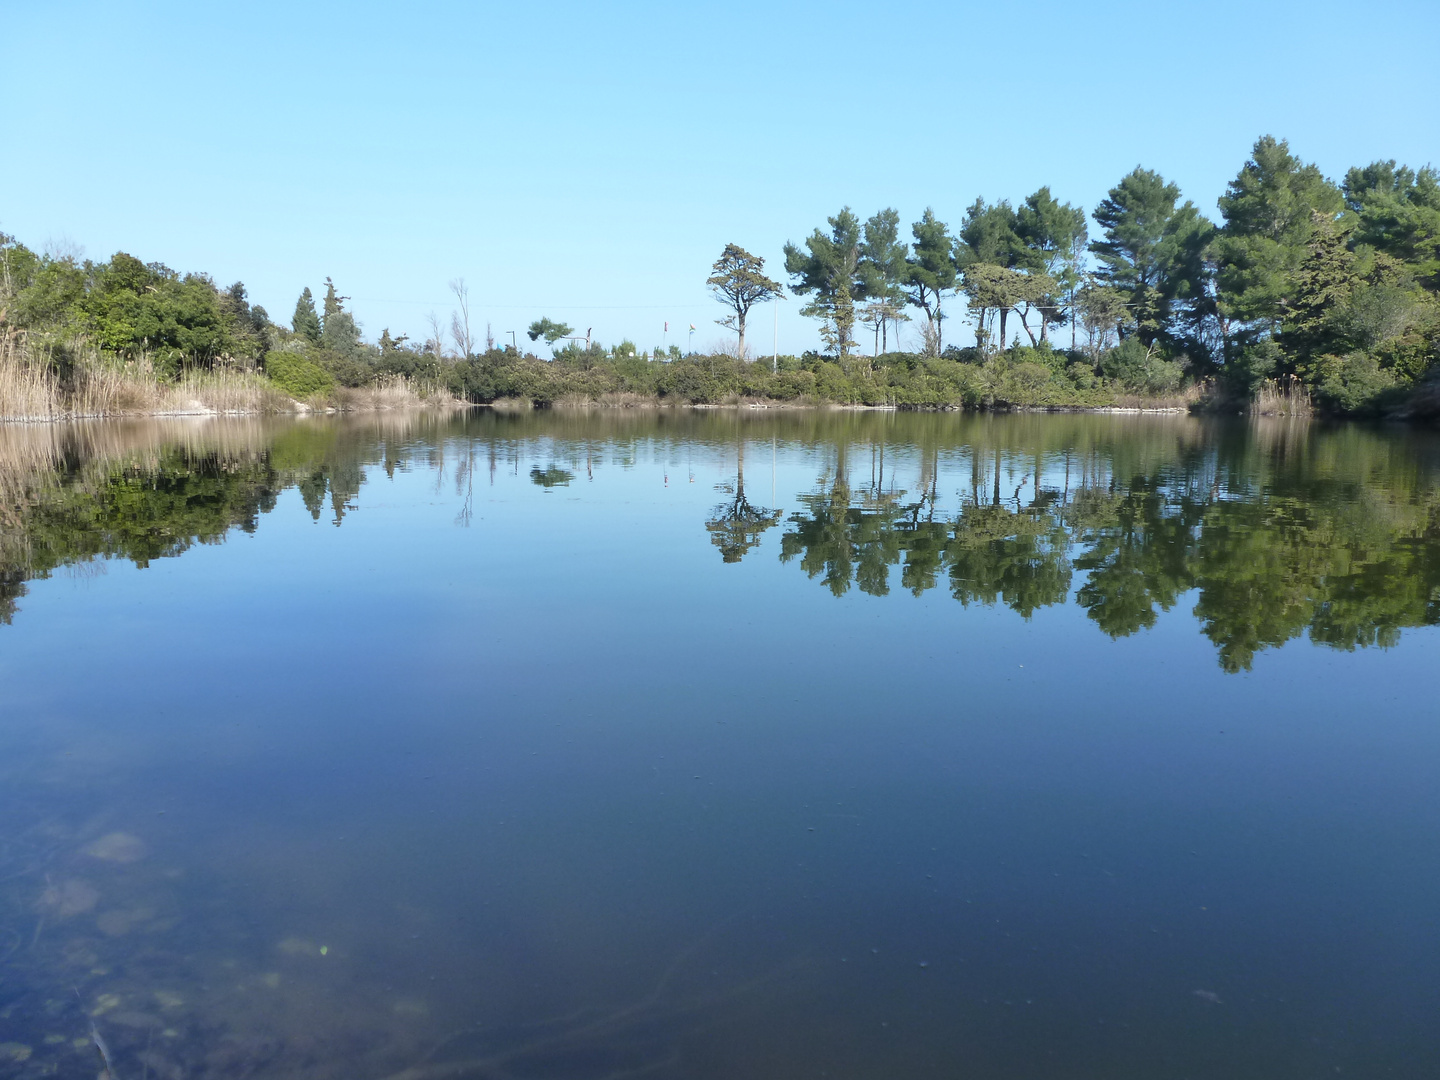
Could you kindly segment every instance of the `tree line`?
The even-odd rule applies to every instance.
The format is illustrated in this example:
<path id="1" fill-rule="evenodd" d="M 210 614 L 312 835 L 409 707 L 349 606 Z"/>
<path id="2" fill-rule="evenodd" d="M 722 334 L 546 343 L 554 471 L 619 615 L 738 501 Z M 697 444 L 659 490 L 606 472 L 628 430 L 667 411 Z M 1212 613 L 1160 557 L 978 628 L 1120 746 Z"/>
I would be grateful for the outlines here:
<path id="1" fill-rule="evenodd" d="M 801 242 L 784 244 L 785 286 L 765 274 L 764 260 L 728 243 L 706 281 L 737 337 L 735 356 L 681 356 L 678 347 L 646 349 L 627 339 L 609 347 L 549 316 L 531 322 L 525 338 L 551 346 L 548 361 L 471 324 L 470 294 L 463 281 L 451 282 L 456 308 L 417 341 L 385 331 L 369 343 L 333 282 L 302 292 L 287 323 L 251 304 L 243 282 L 221 288 L 206 274 L 185 273 L 121 252 L 100 264 L 65 253 L 39 253 L 0 233 L 0 359 L 13 354 L 64 379 L 86 358 L 149 368 L 162 380 L 192 367 L 252 370 L 300 400 L 396 374 L 427 381 L 477 403 L 513 396 L 537 402 L 627 394 L 699 404 L 746 397 L 922 407 L 1096 406 L 1130 402 L 1230 406 L 1274 386 L 1296 388 L 1304 400 L 1336 413 L 1385 412 L 1426 400 L 1440 413 L 1440 385 L 1430 387 L 1440 346 L 1440 173 L 1385 160 L 1350 169 L 1338 183 L 1294 155 L 1285 141 L 1265 136 L 1225 190 L 1214 222 L 1156 172 L 1137 166 L 1088 214 L 1043 186 L 1017 203 L 976 199 L 953 228 L 929 209 L 904 232 L 898 211 L 885 208 L 863 220 L 846 206 Z M 818 323 L 824 348 L 764 366 L 743 364 L 751 309 L 790 292 Z M 949 329 L 958 315 L 974 324 L 974 343 L 959 344 Z M 897 340 L 904 324 L 914 324 L 920 347 L 902 352 Z"/>
<path id="2" fill-rule="evenodd" d="M 846 206 L 801 243 L 784 244 L 784 266 L 790 291 L 808 301 L 801 313 L 817 319 L 826 350 L 843 364 L 856 349 L 859 328 L 871 331 L 873 354 L 883 354 L 899 324 L 918 318 L 922 356 L 983 360 L 998 353 L 1056 352 L 1055 332 L 1068 327 L 1067 361 L 1086 363 L 1096 373 L 1139 385 L 1180 375 L 1192 381 L 1216 380 L 1236 395 L 1248 396 L 1265 380 L 1292 379 L 1339 411 L 1361 409 L 1422 380 L 1440 355 L 1440 175 L 1430 165 L 1416 170 L 1390 160 L 1349 169 L 1338 184 L 1292 153 L 1286 141 L 1263 136 L 1218 202 L 1219 221 L 1212 221 L 1158 173 L 1139 166 L 1119 181 L 1090 215 L 1042 187 L 1019 202 L 975 200 L 954 230 L 928 209 L 903 237 L 897 210 L 885 208 L 863 221 Z M 763 275 L 763 260 L 730 244 L 709 282 L 742 337 L 749 305 L 784 295 L 784 287 Z M 959 303 L 974 325 L 975 343 L 965 350 L 945 343 L 945 327 Z"/>

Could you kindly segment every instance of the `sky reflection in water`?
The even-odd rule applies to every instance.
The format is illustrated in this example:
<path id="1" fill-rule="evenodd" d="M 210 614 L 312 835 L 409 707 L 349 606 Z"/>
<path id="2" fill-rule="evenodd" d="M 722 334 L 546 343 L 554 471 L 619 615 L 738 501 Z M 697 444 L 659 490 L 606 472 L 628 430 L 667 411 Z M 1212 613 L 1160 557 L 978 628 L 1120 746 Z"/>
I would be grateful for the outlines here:
<path id="1" fill-rule="evenodd" d="M 1307 1076 L 1356 1072 L 1422 1076 L 1440 1067 L 1430 1028 L 1440 999 L 1434 702 L 1440 554 L 1437 441 L 1416 432 L 1104 417 L 487 414 L 1 430 L 0 713 L 0 1043 L 15 1076 L 96 1069 L 89 1012 L 127 1075 L 434 1076 L 460 1063 L 472 1076 Z"/>

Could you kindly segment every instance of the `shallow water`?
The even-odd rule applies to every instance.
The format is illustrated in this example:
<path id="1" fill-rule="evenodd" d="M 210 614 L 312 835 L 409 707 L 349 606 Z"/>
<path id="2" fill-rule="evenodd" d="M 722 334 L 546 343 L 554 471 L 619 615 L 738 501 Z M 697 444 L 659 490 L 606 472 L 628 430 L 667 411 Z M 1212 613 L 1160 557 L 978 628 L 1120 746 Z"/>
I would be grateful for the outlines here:
<path id="1" fill-rule="evenodd" d="M 1440 839 L 1437 701 L 1440 609 L 1440 439 L 1412 430 L 1130 417 L 843 414 L 480 414 L 283 422 L 173 422 L 0 430 L 0 1076 L 95 1075 L 92 1019 L 121 1077 L 974 1077 L 1195 1078 L 1440 1075 Z"/>

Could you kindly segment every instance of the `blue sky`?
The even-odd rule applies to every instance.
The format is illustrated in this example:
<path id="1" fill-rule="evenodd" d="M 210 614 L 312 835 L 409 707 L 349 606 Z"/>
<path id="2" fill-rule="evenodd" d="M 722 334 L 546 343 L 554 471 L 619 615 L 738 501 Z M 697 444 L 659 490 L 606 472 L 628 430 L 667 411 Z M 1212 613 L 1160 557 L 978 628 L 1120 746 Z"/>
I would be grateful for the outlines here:
<path id="1" fill-rule="evenodd" d="M 1439 20 L 1433 3 L 1064 3 L 912 5 L 810 4 L 374 4 L 0 3 L 0 118 L 7 151 L 0 177 L 0 228 L 35 246 L 70 241 L 98 260 L 118 250 L 245 284 L 276 320 L 288 322 L 299 290 L 333 276 L 371 339 L 384 327 L 422 337 L 430 310 L 448 316 L 451 278 L 467 279 L 474 315 L 500 338 L 545 314 L 613 343 L 626 336 L 647 347 L 695 322 L 697 349 L 724 338 L 703 279 L 727 241 L 764 256 L 781 279 L 781 252 L 847 203 L 863 217 L 891 205 L 910 223 L 928 206 L 954 224 L 976 197 L 1020 199 L 1042 184 L 1090 210 L 1137 163 L 1160 171 L 1208 214 L 1258 135 L 1272 132 L 1337 179 L 1348 166 L 1393 157 L 1415 166 L 1440 160 L 1432 61 Z M 794 300 L 781 305 L 781 352 L 815 347 L 819 337 Z M 771 315 L 757 312 L 757 339 L 769 348 Z"/>

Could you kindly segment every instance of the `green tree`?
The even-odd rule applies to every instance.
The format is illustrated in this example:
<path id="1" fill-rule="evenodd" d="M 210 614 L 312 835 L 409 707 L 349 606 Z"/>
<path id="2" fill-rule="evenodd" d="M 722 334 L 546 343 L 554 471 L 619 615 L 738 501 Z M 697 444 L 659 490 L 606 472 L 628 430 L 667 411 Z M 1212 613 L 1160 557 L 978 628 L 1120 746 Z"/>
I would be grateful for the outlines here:
<path id="1" fill-rule="evenodd" d="M 922 310 L 926 315 L 925 353 L 937 357 L 943 349 L 943 299 L 955 289 L 959 268 L 956 261 L 955 244 L 946 224 L 937 219 L 932 209 L 927 208 L 919 222 L 912 224 L 912 253 L 905 263 L 907 267 L 905 292 L 910 303 Z"/>
<path id="2" fill-rule="evenodd" d="M 1291 153 L 1287 142 L 1266 135 L 1256 142 L 1251 156 L 1218 202 L 1224 224 L 1215 241 L 1219 310 L 1235 327 L 1232 335 L 1240 346 L 1278 333 L 1295 289 L 1295 272 L 1305 258 L 1318 221 L 1335 221 L 1344 207 L 1341 192 L 1312 165 L 1305 164 Z"/>
<path id="3" fill-rule="evenodd" d="M 1022 261 L 1026 270 L 1047 275 L 1054 283 L 1054 289 L 1040 294 L 1036 304 L 1040 313 L 1040 341 L 1048 340 L 1047 328 L 1051 325 L 1061 325 L 1070 317 L 1081 278 L 1080 260 L 1087 237 L 1086 215 L 1083 209 L 1055 199 L 1046 185 L 1029 196 L 1016 212 L 1015 232 L 1024 247 Z M 1022 321 L 1029 336 L 1028 318 L 1022 312 Z"/>
<path id="4" fill-rule="evenodd" d="M 1000 317 L 1000 339 L 997 346 L 1002 349 L 1008 346 L 1004 339 L 1005 316 L 1011 309 L 1037 297 L 1035 290 L 1036 279 L 1017 270 L 986 262 L 975 262 L 966 267 L 963 277 L 963 289 L 968 298 L 968 305 L 977 320 L 977 340 L 983 349 L 989 347 L 987 323 L 988 312 L 997 312 Z M 1047 276 L 1044 281 L 1053 283 Z"/>
<path id="5" fill-rule="evenodd" d="M 359 328 L 350 312 L 345 310 L 343 304 L 349 297 L 338 296 L 332 280 L 327 277 L 322 320 L 321 343 L 326 349 L 348 359 L 354 358 L 361 350 L 361 338 Z"/>
<path id="6" fill-rule="evenodd" d="M 125 252 L 118 252 L 108 263 L 92 268 L 92 284 L 79 303 L 99 346 L 129 359 L 148 354 L 163 370 L 175 371 L 187 361 L 209 365 L 219 358 L 236 355 L 235 324 L 222 307 L 220 292 L 206 274 L 181 275 L 160 263 L 145 264 Z"/>
<path id="7" fill-rule="evenodd" d="M 783 287 L 763 274 L 764 260 L 731 243 L 726 245 L 720 257 L 712 266 L 712 276 L 707 279 L 707 284 L 718 301 L 730 308 L 731 314 L 716 322 L 738 332 L 738 355 L 743 359 L 746 354 L 745 334 L 747 315 L 754 304 L 775 299 L 783 295 Z"/>
<path id="8" fill-rule="evenodd" d="M 975 285 L 969 289 L 970 307 L 976 318 L 977 342 L 983 349 L 989 345 L 987 323 L 992 310 L 999 318 L 998 348 L 1006 348 L 1006 326 L 1011 303 L 994 306 L 1002 300 L 1018 302 L 1021 289 L 1018 283 L 1011 283 L 999 292 L 990 286 L 1009 284 L 1010 276 L 981 271 L 975 275 L 968 275 L 970 268 L 981 265 L 1011 272 L 1024 264 L 1024 244 L 1016 230 L 1016 215 L 1009 203 L 1003 199 L 992 205 L 978 198 L 967 210 L 956 244 L 956 264 Z"/>
<path id="9" fill-rule="evenodd" d="M 1126 328 L 1131 316 L 1125 294 L 1114 288 L 1101 285 L 1093 275 L 1086 275 L 1075 297 L 1075 319 L 1086 332 L 1086 351 L 1093 363 L 1104 350 L 1113 346 L 1119 334 Z"/>
<path id="10" fill-rule="evenodd" d="M 817 228 L 805 242 L 805 251 L 788 241 L 784 248 L 786 272 L 792 279 L 791 290 L 799 295 L 812 297 L 811 302 L 801 310 L 801 315 L 821 319 L 821 338 L 844 360 L 852 343 L 855 318 L 854 297 L 864 289 L 856 279 L 860 256 L 861 228 L 859 221 L 847 205 L 836 215 L 827 219 L 830 229 L 828 235 Z"/>
<path id="11" fill-rule="evenodd" d="M 905 296 L 903 286 L 907 279 L 908 244 L 899 239 L 899 212 L 892 207 L 878 212 L 865 222 L 857 273 L 861 296 L 869 302 L 864 309 L 865 322 L 878 330 L 880 340 L 876 351 L 888 351 L 888 327 L 902 319 Z"/>
<path id="12" fill-rule="evenodd" d="M 1440 173 L 1428 166 L 1416 172 L 1391 160 L 1349 170 L 1341 187 L 1346 206 L 1357 222 L 1351 240 L 1354 245 L 1372 248 L 1407 264 L 1421 285 L 1432 291 L 1440 290 Z"/>
<path id="13" fill-rule="evenodd" d="M 1176 185 L 1168 183 L 1157 173 L 1137 167 L 1109 192 L 1093 214 L 1104 235 L 1089 245 L 1100 265 L 1095 276 L 1100 284 L 1123 295 L 1135 332 L 1147 347 L 1159 342 L 1172 342 L 1178 337 L 1176 320 L 1187 315 L 1192 323 L 1203 316 L 1207 294 L 1206 268 L 1202 258 L 1213 228 L 1189 200 L 1177 206 L 1180 193 Z"/>
<path id="14" fill-rule="evenodd" d="M 1313 366 L 1319 357 L 1334 350 L 1336 346 L 1332 315 L 1347 303 L 1360 280 L 1354 254 L 1348 249 L 1342 224 L 1318 214 L 1305 257 L 1295 271 L 1284 330 L 1278 339 L 1293 364 L 1292 370 L 1307 382 L 1314 382 Z"/>
<path id="15" fill-rule="evenodd" d="M 297 302 L 292 320 L 292 330 L 299 336 L 311 344 L 318 345 L 321 339 L 321 324 L 314 301 L 313 295 L 309 287 L 305 287 Z"/>
<path id="16" fill-rule="evenodd" d="M 572 334 L 574 329 L 566 323 L 551 320 L 547 317 L 543 317 L 529 324 L 526 333 L 529 339 L 533 342 L 543 338 L 547 345 L 551 346 L 553 356 L 555 342 Z"/>

